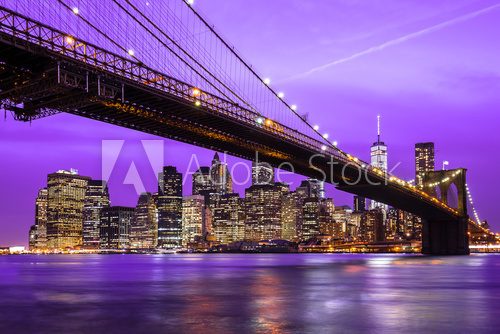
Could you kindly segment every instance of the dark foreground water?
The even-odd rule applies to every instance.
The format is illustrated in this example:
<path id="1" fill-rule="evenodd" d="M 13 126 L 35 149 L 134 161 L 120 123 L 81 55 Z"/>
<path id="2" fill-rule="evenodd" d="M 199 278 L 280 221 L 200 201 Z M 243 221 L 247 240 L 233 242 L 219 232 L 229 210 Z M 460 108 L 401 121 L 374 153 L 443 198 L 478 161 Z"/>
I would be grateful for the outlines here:
<path id="1" fill-rule="evenodd" d="M 288 333 L 492 333 L 500 331 L 500 255 L 478 255 L 459 257 L 433 257 L 386 255 L 274 254 L 220 254 L 184 255 L 69 255 L 47 256 L 0 256 L 0 333 L 224 333 L 229 332 Z"/>

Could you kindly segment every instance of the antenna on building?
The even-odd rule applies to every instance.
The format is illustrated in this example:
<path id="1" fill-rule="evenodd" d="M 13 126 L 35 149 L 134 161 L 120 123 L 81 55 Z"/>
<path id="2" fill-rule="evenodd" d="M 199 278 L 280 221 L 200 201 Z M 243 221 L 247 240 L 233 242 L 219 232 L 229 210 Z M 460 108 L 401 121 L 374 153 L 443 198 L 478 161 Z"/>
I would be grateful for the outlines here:
<path id="1" fill-rule="evenodd" d="M 377 141 L 380 142 L 380 114 L 378 114 L 377 117 Z"/>

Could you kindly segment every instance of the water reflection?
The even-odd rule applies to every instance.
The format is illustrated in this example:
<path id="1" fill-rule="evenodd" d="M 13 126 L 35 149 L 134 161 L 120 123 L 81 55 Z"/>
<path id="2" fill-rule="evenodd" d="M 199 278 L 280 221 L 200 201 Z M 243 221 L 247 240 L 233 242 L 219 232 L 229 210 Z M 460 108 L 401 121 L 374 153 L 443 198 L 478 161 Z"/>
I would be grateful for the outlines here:
<path id="1" fill-rule="evenodd" d="M 0 333 L 34 332 L 39 333 L 119 333 L 128 332 L 217 333 L 236 332 L 277 333 L 428 332 L 450 333 L 461 332 L 486 333 L 496 331 L 500 323 L 500 256 L 435 257 L 386 255 L 276 254 L 247 255 L 239 254 L 197 254 L 152 256 L 142 255 L 23 256 L 0 257 Z"/>

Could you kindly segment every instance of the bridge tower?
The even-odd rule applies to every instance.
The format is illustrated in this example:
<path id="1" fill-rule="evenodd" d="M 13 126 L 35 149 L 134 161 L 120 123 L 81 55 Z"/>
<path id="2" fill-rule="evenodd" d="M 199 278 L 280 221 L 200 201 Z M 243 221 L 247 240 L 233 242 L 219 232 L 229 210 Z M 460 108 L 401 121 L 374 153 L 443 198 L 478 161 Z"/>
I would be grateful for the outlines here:
<path id="1" fill-rule="evenodd" d="M 441 255 L 460 255 L 469 254 L 468 225 L 466 179 L 466 169 L 461 168 L 457 169 L 425 172 L 423 176 L 423 185 L 424 191 L 438 198 L 446 204 L 448 204 L 448 194 L 451 186 L 456 185 L 458 201 L 457 210 L 459 214 L 459 218 L 455 219 L 423 219 L 422 248 L 422 254 Z M 439 194 L 436 192 L 439 188 Z"/>

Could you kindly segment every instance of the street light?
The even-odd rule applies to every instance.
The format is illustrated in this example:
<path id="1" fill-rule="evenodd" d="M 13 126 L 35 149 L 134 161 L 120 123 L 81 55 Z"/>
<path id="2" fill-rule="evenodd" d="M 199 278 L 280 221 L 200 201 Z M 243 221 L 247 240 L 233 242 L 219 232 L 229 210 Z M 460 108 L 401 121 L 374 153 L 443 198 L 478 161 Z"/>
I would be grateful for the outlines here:
<path id="1" fill-rule="evenodd" d="M 449 161 L 443 161 L 442 166 L 442 170 L 445 170 L 445 166 L 448 166 L 449 165 Z"/>

